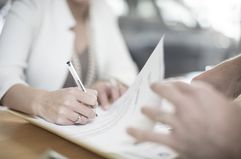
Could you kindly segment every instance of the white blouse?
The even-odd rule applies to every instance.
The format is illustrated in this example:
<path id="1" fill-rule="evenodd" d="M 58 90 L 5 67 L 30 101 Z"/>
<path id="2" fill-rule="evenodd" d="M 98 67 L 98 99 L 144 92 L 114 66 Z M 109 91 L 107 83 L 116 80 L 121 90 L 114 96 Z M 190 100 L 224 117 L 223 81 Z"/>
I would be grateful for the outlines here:
<path id="1" fill-rule="evenodd" d="M 0 100 L 8 89 L 15 84 L 25 84 L 37 88 L 52 90 L 60 89 L 63 85 L 68 74 L 66 61 L 70 60 L 74 50 L 74 33 L 69 29 L 75 25 L 75 21 L 68 6 L 66 0 L 15 0 L 7 18 L 0 40 Z M 137 70 L 135 65 L 130 56 L 119 29 L 118 25 L 117 18 L 113 13 L 105 0 L 92 0 L 90 17 L 91 21 L 91 41 L 92 51 L 96 54 L 98 78 L 105 79 L 110 77 L 115 78 L 129 85 L 135 78 Z"/>

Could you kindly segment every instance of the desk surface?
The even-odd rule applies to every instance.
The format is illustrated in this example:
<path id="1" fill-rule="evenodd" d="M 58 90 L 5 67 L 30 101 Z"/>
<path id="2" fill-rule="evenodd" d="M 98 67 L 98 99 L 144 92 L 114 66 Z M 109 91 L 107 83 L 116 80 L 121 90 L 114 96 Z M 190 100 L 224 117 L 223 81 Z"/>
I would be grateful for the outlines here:
<path id="1" fill-rule="evenodd" d="M 22 159 L 40 159 L 44 152 L 50 149 L 54 150 L 71 159 L 81 159 L 79 158 L 88 159 L 103 159 L 103 158 L 62 138 L 55 135 L 47 131 L 33 125 L 24 120 L 9 113 L 5 111 L 0 111 L 0 159 L 16 159 L 14 158 Z"/>

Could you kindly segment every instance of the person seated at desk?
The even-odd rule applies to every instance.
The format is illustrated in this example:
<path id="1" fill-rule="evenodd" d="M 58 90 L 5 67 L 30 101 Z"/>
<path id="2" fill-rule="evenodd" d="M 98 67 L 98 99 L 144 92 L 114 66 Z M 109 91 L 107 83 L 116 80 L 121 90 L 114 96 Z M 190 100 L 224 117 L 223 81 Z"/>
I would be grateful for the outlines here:
<path id="1" fill-rule="evenodd" d="M 148 130 L 144 131 L 133 128 L 128 128 L 128 133 L 140 141 L 151 141 L 166 145 L 174 149 L 180 154 L 181 158 L 190 159 L 237 159 L 241 158 L 241 110 L 240 106 L 241 80 L 241 55 L 232 59 L 226 61 L 218 65 L 212 69 L 194 78 L 194 79 L 191 85 L 179 82 L 166 82 L 152 85 L 152 89 L 162 98 L 169 100 L 175 107 L 175 114 L 166 114 L 156 107 L 146 107 L 143 109 L 143 113 L 156 122 L 161 122 L 170 125 L 173 129 L 170 135 L 166 135 Z"/>
<path id="2" fill-rule="evenodd" d="M 51 122 L 62 125 L 77 124 L 85 124 L 94 119 L 96 115 L 94 109 L 97 103 L 97 93 L 98 91 L 98 102 L 104 109 L 108 109 L 109 105 L 123 94 L 129 84 L 133 81 L 136 76 L 137 69 L 128 52 L 118 27 L 117 18 L 113 13 L 108 3 L 104 0 L 15 0 L 7 18 L 0 40 L 0 97 L 2 105 L 8 106 L 10 108 L 30 114 L 39 116 Z M 97 90 L 89 90 L 85 93 L 78 89 L 68 71 L 66 61 L 72 60 L 75 67 L 86 87 Z M 110 83 L 114 80 L 115 84 Z"/>

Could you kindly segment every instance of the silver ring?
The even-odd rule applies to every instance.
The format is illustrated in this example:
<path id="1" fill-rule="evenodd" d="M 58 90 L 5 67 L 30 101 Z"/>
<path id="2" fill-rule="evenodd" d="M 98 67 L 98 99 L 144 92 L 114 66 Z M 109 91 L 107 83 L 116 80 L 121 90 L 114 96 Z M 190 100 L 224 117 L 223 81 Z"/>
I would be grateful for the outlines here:
<path id="1" fill-rule="evenodd" d="M 78 121 L 79 121 L 81 117 L 79 113 L 78 116 L 76 120 L 75 119 L 74 123 L 78 123 Z"/>

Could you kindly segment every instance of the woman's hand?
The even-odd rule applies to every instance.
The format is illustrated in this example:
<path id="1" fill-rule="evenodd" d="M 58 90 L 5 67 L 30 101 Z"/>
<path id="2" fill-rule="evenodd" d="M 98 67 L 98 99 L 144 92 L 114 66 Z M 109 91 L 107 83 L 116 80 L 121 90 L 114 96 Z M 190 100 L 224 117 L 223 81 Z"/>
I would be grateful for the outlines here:
<path id="1" fill-rule="evenodd" d="M 77 88 L 68 88 L 55 91 L 51 92 L 45 92 L 37 97 L 36 98 L 33 103 L 33 107 L 36 107 L 37 113 L 39 116 L 53 123 L 55 123 L 61 125 L 84 124 L 86 124 L 92 120 L 96 117 L 96 114 L 94 109 L 97 105 L 97 92 L 94 90 L 87 90 L 87 92 L 86 93 L 80 90 L 76 87 Z"/>
<path id="2" fill-rule="evenodd" d="M 167 145 L 177 151 L 180 155 L 182 157 L 189 159 L 212 159 L 241 158 L 241 135 L 240 137 L 241 129 L 241 110 L 240 106 L 235 104 L 228 100 L 222 95 L 209 86 L 199 82 L 195 82 L 190 85 L 178 82 L 171 82 L 173 83 L 155 84 L 151 87 L 159 96 L 165 98 L 173 104 L 175 108 L 175 114 L 168 114 L 155 107 L 148 107 L 142 110 L 148 117 L 157 122 L 161 122 L 170 125 L 173 129 L 169 135 L 159 133 L 152 131 L 144 131 L 133 128 L 128 128 L 128 133 L 140 141 L 149 141 L 156 142 Z"/>
<path id="3" fill-rule="evenodd" d="M 118 98 L 122 96 L 127 89 L 127 87 L 123 84 L 119 82 L 114 80 L 115 81 L 98 81 L 91 87 L 96 90 L 97 90 L 98 94 L 98 100 L 100 107 L 101 105 L 103 109 L 107 110 L 113 102 L 117 100 Z"/>

